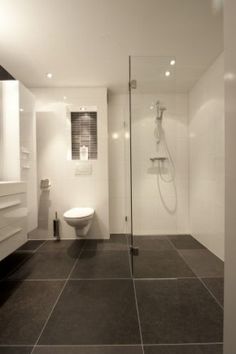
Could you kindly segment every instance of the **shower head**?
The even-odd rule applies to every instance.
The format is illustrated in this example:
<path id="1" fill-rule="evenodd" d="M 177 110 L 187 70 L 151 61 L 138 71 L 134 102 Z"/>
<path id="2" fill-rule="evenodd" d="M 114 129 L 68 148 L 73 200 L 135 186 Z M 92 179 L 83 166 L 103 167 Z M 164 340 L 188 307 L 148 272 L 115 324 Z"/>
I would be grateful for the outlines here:
<path id="1" fill-rule="evenodd" d="M 162 120 L 164 111 L 166 110 L 166 107 L 162 106 L 161 105 L 160 101 L 157 101 L 155 105 L 156 105 L 157 112 L 157 116 L 156 119 L 158 120 Z"/>

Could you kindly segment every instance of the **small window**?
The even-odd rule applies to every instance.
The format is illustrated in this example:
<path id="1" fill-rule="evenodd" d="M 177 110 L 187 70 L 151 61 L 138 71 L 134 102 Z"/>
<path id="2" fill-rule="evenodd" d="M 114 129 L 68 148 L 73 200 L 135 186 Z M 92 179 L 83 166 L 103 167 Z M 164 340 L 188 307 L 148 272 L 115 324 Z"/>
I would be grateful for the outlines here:
<path id="1" fill-rule="evenodd" d="M 88 147 L 88 159 L 97 159 L 97 112 L 71 112 L 71 130 L 72 152 L 72 160 L 80 160 L 80 148 L 84 146 Z"/>

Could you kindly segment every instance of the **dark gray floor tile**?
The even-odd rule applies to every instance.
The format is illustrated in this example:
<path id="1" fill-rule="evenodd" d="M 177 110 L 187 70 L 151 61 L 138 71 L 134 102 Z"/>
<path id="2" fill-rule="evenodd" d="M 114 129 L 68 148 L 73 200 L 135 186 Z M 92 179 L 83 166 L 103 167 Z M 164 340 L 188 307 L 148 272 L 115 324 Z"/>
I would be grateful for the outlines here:
<path id="1" fill-rule="evenodd" d="M 176 346 L 153 346 L 145 347 L 145 354 L 223 354 L 223 345 L 219 345 L 215 344 L 217 345 L 190 345 L 184 346 L 180 345 Z"/>
<path id="2" fill-rule="evenodd" d="M 87 347 L 82 346 L 80 347 L 51 347 L 47 346 L 49 347 L 38 347 L 34 350 L 33 354 L 143 354 L 141 346 L 115 346 L 109 347 L 110 346 L 103 347 L 105 346 Z"/>
<path id="3" fill-rule="evenodd" d="M 39 343 L 47 345 L 53 344 L 58 345 L 74 345 L 79 344 L 83 345 L 124 344 L 140 344 L 140 339 L 132 280 L 81 280 L 79 281 L 69 281 L 63 292 L 41 337 Z"/>
<path id="4" fill-rule="evenodd" d="M 209 289 L 213 294 L 222 306 L 223 306 L 224 302 L 224 279 L 222 278 L 202 278 L 202 280 Z"/>
<path id="5" fill-rule="evenodd" d="M 85 244 L 85 249 L 88 250 L 111 250 L 115 251 L 128 250 L 128 248 L 127 239 L 125 235 L 120 235 L 112 234 L 109 240 L 87 240 Z"/>
<path id="6" fill-rule="evenodd" d="M 86 278 L 90 279 L 97 278 L 126 278 L 131 277 L 130 267 L 129 260 L 129 255 L 127 251 L 83 251 L 75 268 L 71 276 L 72 279 L 79 278 Z"/>
<path id="7" fill-rule="evenodd" d="M 40 252 L 36 253 L 28 260 L 22 265 L 14 272 L 9 275 L 8 280 L 13 280 L 36 279 L 65 279 L 69 276 L 70 270 L 71 272 L 73 266 L 76 261 L 75 259 L 70 257 L 66 252 L 59 251 L 57 252 Z"/>
<path id="8" fill-rule="evenodd" d="M 173 250 L 161 251 L 144 251 L 140 250 L 139 255 L 140 256 L 134 257 L 134 278 L 167 278 L 190 277 L 196 277 L 188 266 L 183 260 L 180 256 L 177 251 Z"/>
<path id="9" fill-rule="evenodd" d="M 30 240 L 28 241 L 23 245 L 19 248 L 18 249 L 17 251 L 35 251 L 46 241 L 42 240 Z"/>
<path id="10" fill-rule="evenodd" d="M 26 347 L 18 346 L 20 347 L 15 346 L 14 348 L 13 346 L 7 347 L 6 346 L 4 347 L 0 346 L 0 353 L 3 354 L 30 354 L 33 348 L 33 347 Z"/>
<path id="11" fill-rule="evenodd" d="M 205 247 L 199 242 L 190 235 L 172 235 L 167 237 L 169 238 L 169 239 L 176 249 L 205 249 Z"/>
<path id="12" fill-rule="evenodd" d="M 222 342 L 223 311 L 198 279 L 181 279 L 177 280 L 169 280 L 149 281 L 139 280 L 135 281 L 143 339 L 144 343 L 149 344 L 202 343 Z"/>
<path id="13" fill-rule="evenodd" d="M 206 249 L 202 249 L 204 250 L 197 249 L 199 250 L 181 250 L 179 251 L 182 256 L 186 262 L 197 276 L 202 277 L 223 277 L 224 275 L 224 263 L 217 257 L 209 251 Z"/>
<path id="14" fill-rule="evenodd" d="M 37 282 L 32 281 L 28 282 L 0 282 L 0 344 L 7 345 L 31 345 L 35 343 L 50 312 L 59 294 L 64 283 L 55 281 L 51 282 Z"/>
<path id="15" fill-rule="evenodd" d="M 172 250 L 173 248 L 166 236 L 135 236 L 134 239 L 134 246 L 139 247 L 140 250 L 150 250 L 155 251 Z"/>
<path id="16" fill-rule="evenodd" d="M 60 240 L 58 241 L 48 241 L 41 247 L 40 248 L 40 252 L 55 252 L 62 251 L 67 252 L 68 255 L 73 258 L 77 258 L 81 251 L 85 243 L 85 241 L 83 240 Z"/>
<path id="17" fill-rule="evenodd" d="M 14 252 L 0 262 L 0 279 L 2 279 L 5 277 L 15 269 L 21 264 L 32 256 L 32 255 L 27 252 Z"/>

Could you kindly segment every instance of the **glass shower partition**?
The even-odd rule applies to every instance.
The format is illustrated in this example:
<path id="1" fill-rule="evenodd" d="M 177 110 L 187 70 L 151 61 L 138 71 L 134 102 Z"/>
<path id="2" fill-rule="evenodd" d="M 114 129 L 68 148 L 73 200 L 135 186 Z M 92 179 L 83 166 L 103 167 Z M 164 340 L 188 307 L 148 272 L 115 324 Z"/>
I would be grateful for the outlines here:
<path id="1" fill-rule="evenodd" d="M 186 161 L 179 162 L 179 157 L 185 148 L 184 144 L 187 139 L 187 102 L 185 95 L 181 93 L 182 87 L 177 88 L 176 71 L 176 61 L 174 56 L 167 57 L 131 56 L 129 60 L 129 99 L 130 131 L 130 167 L 131 233 L 131 254 L 133 269 L 133 276 L 137 278 L 158 278 L 158 267 L 156 253 L 164 247 L 168 248 L 168 242 L 160 242 L 163 235 L 176 234 L 181 230 L 181 218 L 186 209 L 180 205 L 186 202 L 177 199 L 177 193 L 185 188 L 183 181 L 177 182 L 179 171 L 176 171 L 176 163 L 180 164 L 184 169 L 187 165 L 187 154 L 182 156 Z M 182 199 L 188 197 L 183 191 Z"/>

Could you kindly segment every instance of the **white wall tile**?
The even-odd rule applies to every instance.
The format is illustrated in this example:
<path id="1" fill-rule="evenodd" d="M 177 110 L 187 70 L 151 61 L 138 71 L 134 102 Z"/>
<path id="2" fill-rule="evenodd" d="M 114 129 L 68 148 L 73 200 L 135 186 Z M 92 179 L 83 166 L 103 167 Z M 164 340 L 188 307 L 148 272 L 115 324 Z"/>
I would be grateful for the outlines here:
<path id="1" fill-rule="evenodd" d="M 65 211 L 73 207 L 91 207 L 95 209 L 95 214 L 92 225 L 87 237 L 94 238 L 109 238 L 109 222 L 108 177 L 108 138 L 107 115 L 107 94 L 106 89 L 100 88 L 96 89 L 68 88 L 62 88 L 60 89 L 33 89 L 36 98 L 37 116 L 37 138 L 38 160 L 38 185 L 41 179 L 48 178 L 50 179 L 52 186 L 46 198 L 42 198 L 42 191 L 39 190 L 39 211 L 45 209 L 41 216 L 40 223 L 48 228 L 48 237 L 52 237 L 52 221 L 57 210 L 61 223 L 61 238 L 76 238 L 75 231 L 71 226 L 70 228 L 63 219 L 63 215 Z M 74 174 L 78 161 L 74 160 L 68 160 L 68 151 L 70 148 L 70 132 L 68 128 L 67 111 L 67 104 L 76 109 L 82 106 L 96 106 L 98 111 L 98 160 L 89 160 L 92 166 L 92 174 L 83 176 Z M 66 103 L 63 99 L 63 95 L 67 97 Z"/>
<path id="2" fill-rule="evenodd" d="M 190 230 L 194 236 L 220 258 L 224 259 L 224 177 L 224 91 L 223 72 L 224 70 L 223 53 L 204 74 L 192 89 L 189 95 L 189 130 L 190 152 L 189 196 L 190 200 Z"/>
<path id="3" fill-rule="evenodd" d="M 187 95 L 182 94 L 174 95 L 146 94 L 142 95 L 134 95 L 132 109 L 132 154 L 133 186 L 133 225 L 135 234 L 166 234 L 185 233 L 189 232 L 188 227 L 188 119 L 188 102 Z M 112 231 L 116 233 L 124 232 L 124 215 L 121 211 L 124 207 L 125 200 L 130 204 L 129 195 L 129 153 L 128 140 L 124 138 L 124 131 L 123 122 L 128 120 L 128 95 L 111 95 L 109 102 L 109 146 L 110 206 L 110 222 Z M 173 184 L 160 182 L 160 191 L 158 188 L 156 170 L 152 168 L 150 157 L 156 156 L 155 125 L 155 111 L 150 110 L 151 103 L 156 101 L 157 97 L 166 105 L 167 109 L 164 116 L 163 123 L 169 148 L 176 166 L 176 174 L 175 189 Z M 111 138 L 114 131 L 120 135 L 117 140 Z"/>

